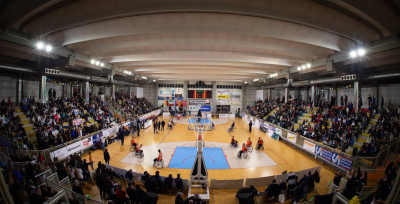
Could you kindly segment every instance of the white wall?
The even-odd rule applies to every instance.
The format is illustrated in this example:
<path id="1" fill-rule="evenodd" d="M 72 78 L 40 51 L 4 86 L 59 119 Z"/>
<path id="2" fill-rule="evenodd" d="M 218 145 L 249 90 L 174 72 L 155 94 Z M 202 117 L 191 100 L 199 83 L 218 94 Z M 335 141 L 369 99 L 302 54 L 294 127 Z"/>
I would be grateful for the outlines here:
<path id="1" fill-rule="evenodd" d="M 30 81 L 24 80 L 23 91 L 23 96 L 31 97 L 35 97 L 35 98 L 37 101 L 39 97 L 39 93 L 40 85 L 39 81 Z M 57 94 L 58 96 L 58 93 Z"/>
<path id="2" fill-rule="evenodd" d="M 4 99 L 7 103 L 8 97 L 11 97 L 11 99 L 14 103 L 16 101 L 16 97 L 17 93 L 16 94 L 17 84 L 17 79 L 16 77 L 0 76 L 0 89 L 1 87 L 0 96 L 0 101 Z"/>

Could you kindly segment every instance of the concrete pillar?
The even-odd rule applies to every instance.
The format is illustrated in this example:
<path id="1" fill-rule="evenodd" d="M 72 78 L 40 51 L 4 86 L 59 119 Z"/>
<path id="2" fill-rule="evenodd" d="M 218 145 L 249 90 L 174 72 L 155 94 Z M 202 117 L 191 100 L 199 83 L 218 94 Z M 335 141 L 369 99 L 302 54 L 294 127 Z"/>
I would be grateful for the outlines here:
<path id="1" fill-rule="evenodd" d="M 46 86 L 47 81 L 47 77 L 44 75 L 42 75 L 41 78 L 39 93 L 39 95 L 41 99 L 41 101 L 39 102 L 46 103 L 47 99 Z"/>
<path id="2" fill-rule="evenodd" d="M 70 90 L 69 94 L 69 98 L 72 98 L 73 96 L 73 91 L 72 82 L 69 86 L 69 90 Z"/>
<path id="3" fill-rule="evenodd" d="M 17 90 L 16 88 L 17 93 L 16 98 L 16 102 L 17 104 L 22 101 L 23 95 L 23 80 L 22 75 L 20 75 L 18 76 L 17 85 Z"/>
<path id="4" fill-rule="evenodd" d="M 183 100 L 187 100 L 188 86 L 188 81 L 184 81 L 183 88 Z"/>
<path id="5" fill-rule="evenodd" d="M 338 106 L 339 105 L 339 101 L 338 92 L 337 86 L 335 83 L 334 89 L 336 98 L 335 105 Z"/>
<path id="6" fill-rule="evenodd" d="M 356 112 L 358 111 L 358 106 L 359 98 L 361 95 L 361 90 L 360 85 L 358 81 L 355 81 L 354 84 L 354 100 L 353 105 Z"/>
<path id="7" fill-rule="evenodd" d="M 316 93 L 317 89 L 316 91 L 316 85 L 312 85 L 311 88 L 311 100 L 313 103 L 314 106 L 316 104 L 315 99 L 316 101 Z"/>
<path id="8" fill-rule="evenodd" d="M 88 81 L 87 81 L 85 82 L 84 83 L 84 87 L 83 85 L 84 93 L 84 97 L 86 102 L 89 102 L 89 93 L 90 85 Z"/>
<path id="9" fill-rule="evenodd" d="M 267 89 L 267 98 L 269 102 L 271 99 L 271 89 Z"/>
<path id="10" fill-rule="evenodd" d="M 211 112 L 216 112 L 217 108 L 216 109 L 217 101 L 217 86 L 215 81 L 213 81 L 212 84 L 212 93 L 211 108 Z"/>
<path id="11" fill-rule="evenodd" d="M 285 104 L 288 100 L 289 92 L 289 88 L 287 87 L 286 86 L 284 93 L 285 99 Z"/>
<path id="12" fill-rule="evenodd" d="M 115 98 L 115 85 L 113 84 L 111 84 L 110 89 L 110 98 L 111 96 L 114 100 Z"/>

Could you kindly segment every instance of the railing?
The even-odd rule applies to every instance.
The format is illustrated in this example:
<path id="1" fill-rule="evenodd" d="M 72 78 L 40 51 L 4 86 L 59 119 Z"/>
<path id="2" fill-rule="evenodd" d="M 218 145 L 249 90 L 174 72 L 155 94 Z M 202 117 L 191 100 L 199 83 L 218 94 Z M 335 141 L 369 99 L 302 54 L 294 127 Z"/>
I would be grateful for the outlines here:
<path id="1" fill-rule="evenodd" d="M 45 171 L 36 175 L 35 178 L 37 182 L 38 187 L 40 187 L 44 185 L 46 185 L 46 179 L 54 173 L 51 171 L 53 170 L 49 169 Z"/>
<path id="2" fill-rule="evenodd" d="M 60 192 L 61 191 L 65 191 L 67 198 L 75 203 L 83 204 L 87 203 L 92 204 L 100 204 L 103 202 L 94 200 L 82 195 L 76 193 L 72 191 L 68 177 L 65 178 L 60 181 L 58 181 L 58 177 L 56 173 L 49 176 L 47 180 L 46 178 L 46 183 L 48 187 L 50 187 L 56 191 Z"/>
<path id="3" fill-rule="evenodd" d="M 67 194 L 65 190 L 62 190 L 60 191 L 55 195 L 48 200 L 43 204 L 56 204 L 60 203 L 69 204 L 69 200 L 67 196 Z"/>

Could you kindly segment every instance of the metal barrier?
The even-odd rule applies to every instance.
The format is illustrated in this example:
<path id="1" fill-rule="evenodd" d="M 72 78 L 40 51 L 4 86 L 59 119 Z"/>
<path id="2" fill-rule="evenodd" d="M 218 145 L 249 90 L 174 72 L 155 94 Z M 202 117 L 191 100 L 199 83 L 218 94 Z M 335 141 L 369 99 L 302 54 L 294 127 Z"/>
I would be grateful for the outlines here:
<path id="1" fill-rule="evenodd" d="M 335 193 L 332 199 L 332 204 L 335 204 L 339 202 L 343 204 L 348 204 L 349 202 L 349 200 L 339 192 L 338 192 L 336 193 Z"/>
<path id="2" fill-rule="evenodd" d="M 69 204 L 69 200 L 68 198 L 65 190 L 60 190 L 62 191 L 59 191 L 56 195 L 48 199 L 44 204 L 56 204 L 58 203 Z"/>
<path id="3" fill-rule="evenodd" d="M 58 182 L 58 177 L 56 173 L 54 174 L 53 174 L 46 180 L 47 186 L 51 187 L 52 188 L 56 191 L 65 191 L 66 195 L 69 200 L 74 201 L 73 203 L 86 204 L 84 203 L 93 204 L 100 204 L 103 202 L 94 200 L 82 195 L 76 193 L 71 190 L 71 185 L 70 187 L 68 177 L 67 177 Z"/>

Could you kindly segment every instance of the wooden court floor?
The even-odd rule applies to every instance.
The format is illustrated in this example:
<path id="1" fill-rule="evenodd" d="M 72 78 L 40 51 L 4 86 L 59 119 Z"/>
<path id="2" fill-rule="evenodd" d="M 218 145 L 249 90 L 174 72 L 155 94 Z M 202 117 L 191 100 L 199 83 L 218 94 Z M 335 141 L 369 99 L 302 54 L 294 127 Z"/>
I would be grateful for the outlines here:
<path id="1" fill-rule="evenodd" d="M 323 165 L 309 156 L 298 151 L 281 141 L 277 141 L 273 139 L 257 129 L 253 128 L 251 134 L 248 129 L 248 124 L 243 120 L 235 118 L 236 128 L 229 134 L 227 131 L 232 120 L 224 124 L 216 124 L 214 131 L 207 131 L 204 140 L 207 145 L 207 141 L 226 143 L 230 142 L 231 136 L 233 134 L 240 144 L 246 141 L 249 136 L 252 140 L 254 144 L 260 136 L 264 141 L 265 150 L 262 150 L 278 165 L 266 167 L 214 170 L 208 170 L 209 178 L 221 180 L 226 179 L 234 179 L 262 177 L 280 174 L 284 171 L 297 171 Z M 141 172 L 148 171 L 151 175 L 160 170 L 160 175 L 167 176 L 171 173 L 175 179 L 177 173 L 180 173 L 182 178 L 188 179 L 190 174 L 191 169 L 180 169 L 166 168 L 158 169 L 151 166 L 144 166 L 119 162 L 130 153 L 129 149 L 131 136 L 127 136 L 123 146 L 118 142 L 114 142 L 107 147 L 111 157 L 110 164 L 117 167 L 127 169 L 131 169 L 135 172 Z M 152 126 L 141 131 L 140 136 L 135 139 L 137 143 L 143 144 L 143 146 L 152 145 L 157 145 L 161 143 L 184 141 L 196 141 L 193 131 L 188 130 L 187 124 L 181 124 L 177 123 L 172 130 L 165 130 L 155 134 L 154 135 Z M 237 189 L 218 189 L 214 190 L 210 190 L 210 203 L 237 203 L 235 196 Z M 334 172 L 329 168 L 322 166 L 320 183 L 316 185 L 315 192 L 310 193 L 309 198 L 314 194 L 326 194 L 328 183 L 334 178 Z M 97 187 L 89 185 L 88 187 L 84 188 L 85 194 L 89 194 L 95 199 L 100 199 Z M 104 162 L 103 154 L 102 150 L 97 150 L 92 152 L 92 156 L 96 167 L 98 161 Z M 159 199 L 159 203 L 173 203 L 175 195 L 160 195 Z M 155 152 L 144 152 L 146 158 L 151 160 L 156 157 L 157 153 L 155 148 Z M 257 190 L 263 192 L 268 184 L 264 187 L 258 187 Z M 167 122 L 169 118 L 158 117 Z M 84 155 L 84 158 L 88 159 L 88 155 Z"/>

